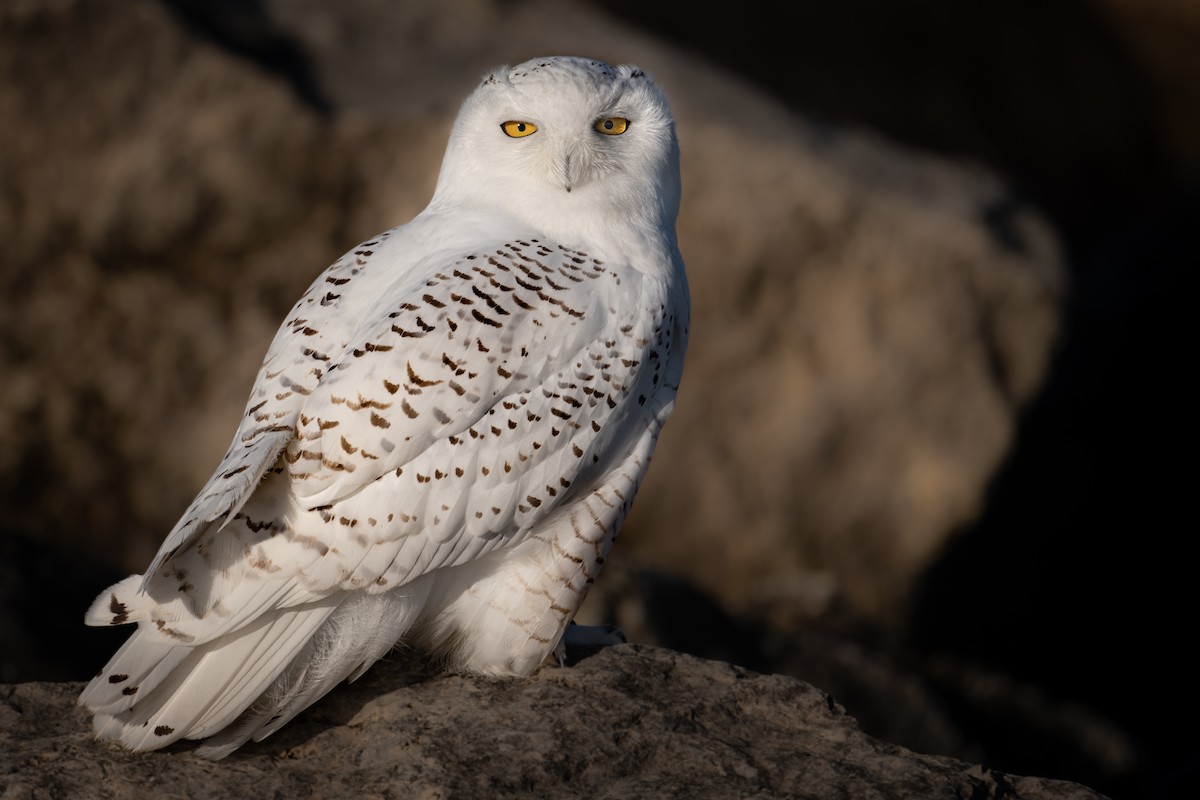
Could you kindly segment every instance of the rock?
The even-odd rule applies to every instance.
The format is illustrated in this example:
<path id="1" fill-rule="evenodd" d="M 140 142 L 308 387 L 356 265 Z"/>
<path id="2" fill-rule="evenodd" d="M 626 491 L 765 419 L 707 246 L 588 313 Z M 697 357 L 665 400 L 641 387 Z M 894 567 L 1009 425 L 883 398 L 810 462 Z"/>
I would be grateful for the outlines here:
<path id="1" fill-rule="evenodd" d="M 1147 768 L 1150 755 L 1132 735 L 1105 714 L 967 658 L 915 652 L 895 631 L 864 619 L 839 602 L 812 605 L 806 618 L 779 620 L 778 608 L 763 609 L 773 616 L 733 615 L 711 596 L 673 576 L 648 568 L 638 569 L 627 559 L 612 564 L 604 582 L 591 596 L 590 618 L 580 619 L 584 624 L 616 623 L 631 641 L 736 664 L 761 672 L 795 677 L 835 697 L 867 735 L 922 753 L 934 753 L 970 762 L 982 762 L 1004 771 L 1067 778 L 1119 796 L 1133 796 L 1132 787 Z"/>
<path id="2" fill-rule="evenodd" d="M 284 312 L 326 261 L 355 237 L 345 229 L 353 199 L 366 199 L 354 159 L 369 159 L 369 133 L 341 128 L 298 100 L 285 83 L 265 75 L 176 23 L 160 4 L 143 2 L 125 6 L 58 0 L 51 3 L 8 3 L 0 11 L 0 139 L 6 167 L 0 172 L 0 237 L 7 243 L 0 289 L 0 361 L 8 378 L 0 394 L 0 433 L 13 444 L 0 457 L 0 486 L 14 510 L 3 525 L 43 544 L 81 553 L 127 572 L 140 570 L 225 449 L 263 353 Z M 383 168 L 372 179 L 413 183 Z M 384 219 L 373 219 L 360 227 L 385 227 Z"/>
<path id="3" fill-rule="evenodd" d="M 46 546 L 78 551 L 122 572 L 140 571 L 223 451 L 275 326 L 312 276 L 353 243 L 412 216 L 428 199 L 455 107 L 485 68 L 547 50 L 585 52 L 646 65 L 666 87 L 679 118 L 686 190 L 679 232 L 694 288 L 694 333 L 680 402 L 620 548 L 679 572 L 733 606 L 792 602 L 804 575 L 828 574 L 859 609 L 893 619 L 902 612 L 914 579 L 953 531 L 977 514 L 987 483 L 1012 442 L 1018 412 L 1041 379 L 1057 328 L 1062 278 L 1054 238 L 1036 213 L 987 172 L 899 149 L 861 132 L 828 127 L 781 109 L 747 85 L 577 3 L 471 1 L 449 14 L 438 4 L 273 2 L 249 10 L 185 2 L 123 6 L 59 0 L 6 4 L 0 21 L 0 115 L 22 123 L 0 125 L 0 237 L 8 242 L 0 292 L 0 431 L 8 444 L 0 460 L 7 528 Z"/>
<path id="4" fill-rule="evenodd" d="M 204 798 L 293 796 L 418 797 L 612 797 L 899 798 L 920 797 L 1085 799 L 1102 797 L 1077 784 L 1007 775 L 947 758 L 921 755 L 869 738 L 829 695 L 798 681 L 648 647 L 625 645 L 604 650 L 567 668 L 545 668 L 528 680 L 435 675 L 401 657 L 378 665 L 359 682 L 338 689 L 275 736 L 215 764 L 195 757 L 187 746 L 137 757 L 92 741 L 86 715 L 73 704 L 81 685 L 36 683 L 0 686 L 0 795 L 7 800 L 47 796 L 134 800 L 146 796 Z"/>

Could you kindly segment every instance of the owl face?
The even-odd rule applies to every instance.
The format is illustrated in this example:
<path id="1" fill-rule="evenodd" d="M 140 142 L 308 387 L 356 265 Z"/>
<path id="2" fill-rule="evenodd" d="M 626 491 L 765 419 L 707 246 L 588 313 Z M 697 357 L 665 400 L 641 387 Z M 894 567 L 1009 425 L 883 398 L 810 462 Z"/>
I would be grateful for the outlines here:
<path id="1" fill-rule="evenodd" d="M 559 236 L 595 234 L 598 228 L 642 223 L 655 229 L 673 229 L 679 201 L 678 149 L 671 112 L 661 91 L 643 71 L 634 66 L 612 66 L 588 59 L 557 57 L 536 59 L 490 73 L 463 106 L 453 129 L 435 199 L 501 210 Z"/>

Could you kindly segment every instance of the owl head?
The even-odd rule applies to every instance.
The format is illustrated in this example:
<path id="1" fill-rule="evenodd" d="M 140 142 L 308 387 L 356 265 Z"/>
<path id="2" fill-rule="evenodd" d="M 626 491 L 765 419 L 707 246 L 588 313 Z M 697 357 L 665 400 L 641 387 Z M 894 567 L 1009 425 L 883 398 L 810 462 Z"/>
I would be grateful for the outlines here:
<path id="1" fill-rule="evenodd" d="M 645 72 L 632 65 L 613 66 L 587 58 L 547 57 L 491 71 L 463 105 L 453 126 L 433 203 L 501 210 L 536 229 L 559 237 L 586 238 L 636 227 L 673 233 L 680 199 L 679 152 L 672 115 L 662 92 Z"/>

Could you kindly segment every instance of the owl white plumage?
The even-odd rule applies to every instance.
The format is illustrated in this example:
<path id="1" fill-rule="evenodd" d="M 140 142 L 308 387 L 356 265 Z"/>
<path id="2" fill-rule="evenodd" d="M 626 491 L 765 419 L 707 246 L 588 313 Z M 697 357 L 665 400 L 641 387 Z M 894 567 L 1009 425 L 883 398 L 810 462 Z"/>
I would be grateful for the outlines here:
<path id="1" fill-rule="evenodd" d="M 638 68 L 556 56 L 494 70 L 465 102 L 453 127 L 433 200 L 415 219 L 356 247 L 321 274 L 297 303 L 271 344 L 231 448 L 146 570 L 105 590 L 85 616 L 88 625 L 138 624 L 135 632 L 84 691 L 79 702 L 95 712 L 95 734 L 135 750 L 156 749 L 183 738 L 208 740 L 197 751 L 214 759 L 269 735 L 344 679 L 357 677 L 401 640 L 463 672 L 529 675 L 554 651 L 605 559 L 637 489 L 678 389 L 688 332 L 689 294 L 675 231 L 680 195 L 678 148 L 671 114 L 661 90 Z"/>

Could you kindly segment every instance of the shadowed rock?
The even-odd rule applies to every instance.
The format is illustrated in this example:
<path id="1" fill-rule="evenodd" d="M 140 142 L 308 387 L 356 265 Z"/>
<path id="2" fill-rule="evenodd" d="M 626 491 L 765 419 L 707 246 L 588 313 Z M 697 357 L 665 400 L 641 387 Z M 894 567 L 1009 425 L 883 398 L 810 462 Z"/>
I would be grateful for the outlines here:
<path id="1" fill-rule="evenodd" d="M 53 796 L 137 800 L 148 791 L 193 798 L 328 796 L 388 798 L 508 797 L 687 798 L 901 798 L 934 797 L 1085 800 L 1101 796 L 1077 784 L 1002 774 L 948 758 L 919 755 L 868 737 L 830 696 L 802 682 L 654 648 L 626 645 L 606 649 L 567 668 L 545 668 L 531 678 L 511 680 L 439 675 L 399 657 L 377 666 L 358 682 L 338 689 L 273 737 L 214 764 L 196 757 L 186 746 L 136 757 L 92 740 L 86 715 L 73 704 L 80 685 L 35 683 L 0 687 L 0 795 L 6 798 Z"/>

